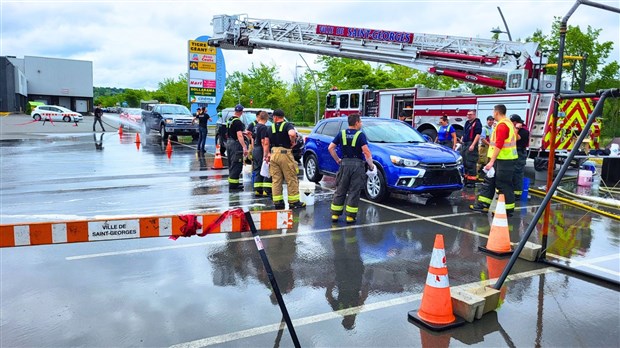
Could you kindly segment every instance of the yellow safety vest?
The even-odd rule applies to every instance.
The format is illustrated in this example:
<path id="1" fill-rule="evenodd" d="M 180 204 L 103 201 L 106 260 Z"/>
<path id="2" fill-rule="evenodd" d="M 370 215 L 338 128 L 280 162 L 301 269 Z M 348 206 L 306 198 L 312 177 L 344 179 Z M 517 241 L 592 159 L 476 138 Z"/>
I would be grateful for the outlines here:
<path id="1" fill-rule="evenodd" d="M 508 160 L 517 159 L 518 157 L 516 145 L 517 138 L 516 137 L 516 132 L 512 123 L 508 119 L 504 118 L 494 127 L 491 137 L 490 141 L 490 145 L 487 156 L 491 158 L 493 153 L 496 146 L 497 129 L 499 128 L 499 124 L 504 124 L 508 127 L 509 131 L 509 137 L 505 140 L 503 148 L 499 152 L 497 159 L 502 160 Z"/>

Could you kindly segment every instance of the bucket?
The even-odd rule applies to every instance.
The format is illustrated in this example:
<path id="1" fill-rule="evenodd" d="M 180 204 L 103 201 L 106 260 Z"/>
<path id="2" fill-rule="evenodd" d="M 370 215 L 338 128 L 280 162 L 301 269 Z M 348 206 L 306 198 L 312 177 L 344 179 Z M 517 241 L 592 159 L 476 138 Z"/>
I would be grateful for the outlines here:
<path id="1" fill-rule="evenodd" d="M 315 199 L 315 187 L 316 187 L 314 182 L 306 181 L 300 181 L 299 183 L 299 187 L 300 201 L 305 203 L 307 207 L 308 206 L 314 205 Z"/>
<path id="2" fill-rule="evenodd" d="M 243 183 L 253 183 L 252 178 L 252 165 L 250 164 L 244 164 L 243 166 L 242 173 Z"/>
<path id="3" fill-rule="evenodd" d="M 531 178 L 525 177 L 523 179 L 522 194 L 522 198 L 527 199 L 529 193 L 530 179 Z"/>
<path id="4" fill-rule="evenodd" d="M 578 186 L 590 187 L 592 184 L 592 171 L 588 170 L 579 170 L 578 177 Z"/>
<path id="5" fill-rule="evenodd" d="M 610 156 L 620 156 L 620 149 L 618 144 L 614 143 L 610 145 Z"/>

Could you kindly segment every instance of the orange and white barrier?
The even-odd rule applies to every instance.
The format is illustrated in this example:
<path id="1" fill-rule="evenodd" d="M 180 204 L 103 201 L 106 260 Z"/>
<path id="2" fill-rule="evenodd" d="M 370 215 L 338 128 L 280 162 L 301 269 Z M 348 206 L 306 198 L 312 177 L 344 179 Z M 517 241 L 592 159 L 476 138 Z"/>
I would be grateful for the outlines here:
<path id="1" fill-rule="evenodd" d="M 172 238 L 195 235 L 203 236 L 210 233 L 249 232 L 245 218 L 242 214 L 226 214 L 212 213 L 196 215 L 183 215 L 97 220 L 11 224 L 0 225 L 0 248 L 11 247 L 71 243 L 128 239 L 160 237 L 168 237 Z M 290 228 L 294 225 L 291 210 L 280 210 L 278 211 L 259 211 L 251 212 L 252 218 L 258 230 L 270 230 Z M 199 223 L 188 229 L 191 221 Z"/>

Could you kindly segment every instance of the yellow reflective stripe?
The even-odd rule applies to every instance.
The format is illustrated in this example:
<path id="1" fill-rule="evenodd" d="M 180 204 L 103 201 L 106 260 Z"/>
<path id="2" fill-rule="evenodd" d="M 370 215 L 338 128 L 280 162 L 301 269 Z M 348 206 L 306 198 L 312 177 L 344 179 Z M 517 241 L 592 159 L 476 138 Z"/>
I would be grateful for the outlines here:
<path id="1" fill-rule="evenodd" d="M 279 128 L 278 132 L 282 132 L 285 124 L 286 124 L 286 122 L 282 122 L 280 127 Z M 275 123 L 272 123 L 272 133 L 275 134 L 276 132 Z"/>
<path id="2" fill-rule="evenodd" d="M 492 199 L 483 196 L 479 196 L 478 198 L 479 202 L 485 203 L 490 205 L 492 201 L 490 200 Z"/>
<path id="3" fill-rule="evenodd" d="M 359 135 L 360 135 L 361 131 L 357 131 L 354 135 L 351 146 L 354 147 L 356 146 L 356 142 Z M 346 134 L 346 130 L 342 130 L 341 132 L 342 136 L 342 145 L 345 146 L 347 145 Z"/>
<path id="4" fill-rule="evenodd" d="M 360 135 L 361 131 L 357 131 L 354 136 L 353 138 L 352 145 L 350 146 L 354 147 L 356 146 L 356 142 L 359 135 Z"/>
<path id="5" fill-rule="evenodd" d="M 332 204 L 331 205 L 331 210 L 333 211 L 342 212 L 344 208 L 344 206 L 340 206 Z"/>
<path id="6" fill-rule="evenodd" d="M 288 198 L 289 202 L 295 202 L 300 200 L 300 195 L 298 194 L 296 195 L 289 195 Z"/>
<path id="7" fill-rule="evenodd" d="M 282 201 L 283 199 L 283 195 L 275 195 L 273 196 L 273 200 L 274 202 L 278 201 Z"/>
<path id="8" fill-rule="evenodd" d="M 514 191 L 515 195 L 521 195 L 522 193 L 522 191 L 516 190 Z"/>
<path id="9" fill-rule="evenodd" d="M 353 243 L 357 243 L 357 237 L 355 236 L 351 236 L 353 237 L 345 237 L 345 243 L 349 244 Z"/>
<path id="10" fill-rule="evenodd" d="M 357 207 L 352 207 L 347 205 L 346 208 L 346 212 L 353 213 L 357 213 L 359 208 Z"/>
<path id="11" fill-rule="evenodd" d="M 515 203 L 511 203 L 509 204 L 505 204 L 505 208 L 508 210 L 510 209 L 514 210 L 515 208 Z"/>
<path id="12" fill-rule="evenodd" d="M 240 183 L 240 180 L 238 179 L 234 179 L 229 177 L 228 180 L 229 183 L 236 184 Z"/>
<path id="13" fill-rule="evenodd" d="M 263 185 L 264 188 L 272 188 L 272 183 L 270 182 L 264 182 Z"/>

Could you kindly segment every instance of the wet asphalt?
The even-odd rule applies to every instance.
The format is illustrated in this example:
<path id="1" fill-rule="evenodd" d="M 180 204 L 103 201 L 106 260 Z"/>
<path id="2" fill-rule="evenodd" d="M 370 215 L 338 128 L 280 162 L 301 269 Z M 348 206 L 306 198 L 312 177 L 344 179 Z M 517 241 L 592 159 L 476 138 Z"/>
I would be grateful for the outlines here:
<path id="1" fill-rule="evenodd" d="M 332 224 L 328 215 L 335 181 L 326 177 L 315 190 L 315 204 L 294 212 L 293 229 L 260 232 L 273 271 L 302 346 L 356 347 L 477 345 L 484 346 L 616 347 L 620 345 L 620 295 L 617 288 L 568 273 L 542 263 L 517 261 L 503 289 L 500 307 L 478 321 L 436 335 L 407 321 L 407 312 L 419 307 L 436 233 L 444 234 L 450 286 L 478 285 L 483 280 L 497 277 L 506 260 L 497 261 L 478 251 L 478 245 L 485 245 L 492 217 L 470 211 L 467 207 L 475 199 L 476 189 L 466 189 L 442 200 L 423 196 L 393 197 L 381 204 L 362 200 L 356 225 Z M 1 302 L 0 346 L 252 346 L 293 346 L 250 232 L 185 238 L 174 241 L 164 238 L 115 241 L 0 249 Z M 213 170 L 213 134 L 210 129 L 207 156 L 197 155 L 194 142 L 184 138 L 172 142 L 173 152 L 169 157 L 158 134 L 141 134 L 141 142 L 136 144 L 136 133 L 127 128 L 122 136 L 115 132 L 91 133 L 88 119 L 71 131 L 29 133 L 21 139 L 0 140 L 1 170 L 0 223 L 83 220 L 110 217 L 222 212 L 233 207 L 248 209 L 273 209 L 269 199 L 255 199 L 248 184 L 243 192 L 227 192 L 227 170 Z M 620 280 L 620 225 L 616 220 L 561 204 L 553 203 L 547 253 L 548 258 L 616 281 Z M 542 199 L 534 195 L 520 202 L 514 217 L 509 219 L 512 242 L 518 241 Z M 540 244 L 542 224 L 538 224 L 529 241 Z M 23 121 L 3 119 L 4 131 Z M 112 115 L 105 118 L 111 126 L 118 124 Z"/>

